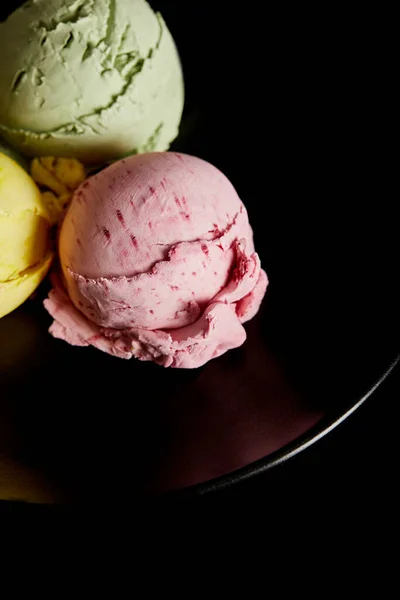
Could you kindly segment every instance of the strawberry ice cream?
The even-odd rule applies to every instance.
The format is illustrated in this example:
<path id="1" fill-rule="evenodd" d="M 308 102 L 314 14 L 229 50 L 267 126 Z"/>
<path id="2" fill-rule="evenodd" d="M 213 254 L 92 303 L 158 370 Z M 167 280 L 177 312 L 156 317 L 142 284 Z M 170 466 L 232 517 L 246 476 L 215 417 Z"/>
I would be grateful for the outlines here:
<path id="1" fill-rule="evenodd" d="M 59 240 L 61 275 L 53 277 L 54 287 L 44 305 L 55 320 L 50 329 L 52 335 L 78 346 L 91 345 L 118 357 L 153 361 L 166 367 L 194 368 L 244 343 L 246 334 L 242 324 L 256 315 L 269 281 L 254 250 L 253 237 L 246 210 L 231 183 L 220 171 L 205 161 L 188 155 L 167 152 L 137 155 L 114 164 L 86 181 L 76 192 L 60 229 Z"/>

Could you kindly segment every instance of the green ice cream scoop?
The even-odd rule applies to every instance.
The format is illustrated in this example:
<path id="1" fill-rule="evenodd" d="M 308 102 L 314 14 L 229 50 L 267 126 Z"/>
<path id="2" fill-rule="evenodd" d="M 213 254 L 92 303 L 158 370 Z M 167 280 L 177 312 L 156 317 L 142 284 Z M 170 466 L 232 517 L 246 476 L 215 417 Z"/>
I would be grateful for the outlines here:
<path id="1" fill-rule="evenodd" d="M 184 103 L 183 77 L 178 54 L 172 37 L 161 15 L 154 12 L 145 0 L 29 0 L 0 25 L 0 54 L 2 61 L 0 72 L 0 135 L 24 154 L 72 157 L 94 164 L 116 159 L 129 153 L 166 150 L 177 134 Z"/>

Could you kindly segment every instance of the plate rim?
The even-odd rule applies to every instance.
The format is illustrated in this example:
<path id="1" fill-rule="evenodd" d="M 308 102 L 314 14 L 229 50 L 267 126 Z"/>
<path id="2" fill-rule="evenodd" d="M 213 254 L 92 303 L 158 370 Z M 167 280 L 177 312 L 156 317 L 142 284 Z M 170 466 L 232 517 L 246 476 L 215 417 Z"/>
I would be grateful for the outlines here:
<path id="1" fill-rule="evenodd" d="M 272 453 L 235 470 L 231 472 L 200 483 L 184 487 L 180 489 L 168 491 L 159 494 L 159 497 L 188 496 L 203 496 L 224 491 L 251 478 L 262 474 L 292 458 L 326 436 L 364 404 L 392 373 L 396 368 L 400 368 L 400 353 L 399 351 L 382 374 L 358 400 L 353 403 L 344 411 L 334 411 L 325 415 L 308 430 L 293 440 Z"/>

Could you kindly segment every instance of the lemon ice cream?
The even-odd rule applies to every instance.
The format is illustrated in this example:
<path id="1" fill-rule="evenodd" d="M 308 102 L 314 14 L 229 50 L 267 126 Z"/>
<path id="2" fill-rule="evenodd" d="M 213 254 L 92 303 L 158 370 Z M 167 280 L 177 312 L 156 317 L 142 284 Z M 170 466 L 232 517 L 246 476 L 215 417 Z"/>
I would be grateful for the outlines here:
<path id="1" fill-rule="evenodd" d="M 36 158 L 32 161 L 30 171 L 32 177 L 42 190 L 42 198 L 47 208 L 51 222 L 54 226 L 59 222 L 72 197 L 73 193 L 84 181 L 87 175 L 84 167 L 82 163 L 75 159 L 48 157 Z"/>
<path id="2" fill-rule="evenodd" d="M 50 216 L 39 189 L 26 171 L 13 160 L 4 154 L 0 152 L 0 318 L 7 314 L 19 306 L 32 294 L 48 272 L 53 256 L 50 246 Z"/>

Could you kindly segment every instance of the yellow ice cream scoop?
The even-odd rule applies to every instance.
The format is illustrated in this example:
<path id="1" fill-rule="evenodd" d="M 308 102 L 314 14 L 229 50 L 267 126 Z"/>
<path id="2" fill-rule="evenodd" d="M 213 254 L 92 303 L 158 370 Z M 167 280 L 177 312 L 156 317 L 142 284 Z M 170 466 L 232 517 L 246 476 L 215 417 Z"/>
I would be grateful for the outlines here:
<path id="1" fill-rule="evenodd" d="M 14 310 L 20 305 L 32 294 L 48 272 L 53 256 L 50 241 L 51 216 L 38 187 L 28 173 L 13 160 L 4 154 L 0 152 L 0 318 Z"/>
<path id="2" fill-rule="evenodd" d="M 36 158 L 32 161 L 30 171 L 33 179 L 43 191 L 42 198 L 47 208 L 51 221 L 54 225 L 58 223 L 72 196 L 74 191 L 84 182 L 87 176 L 85 169 L 81 162 L 75 159 L 67 158 L 43 157 L 41 158 Z"/>

